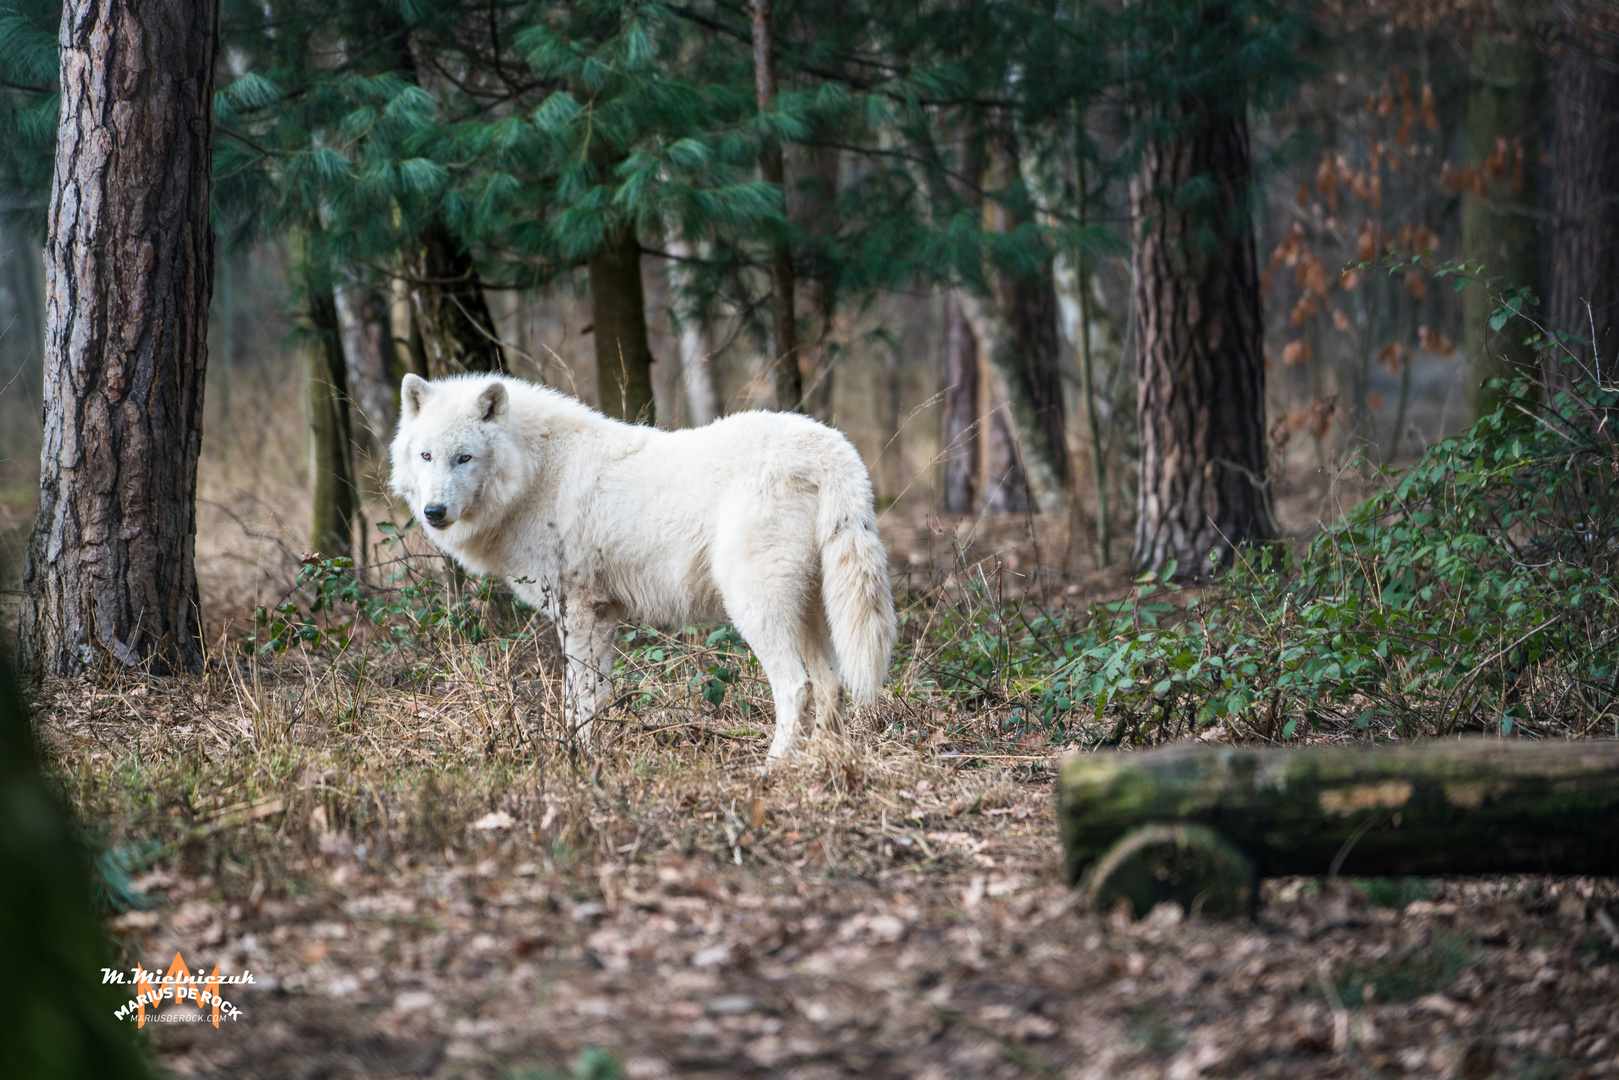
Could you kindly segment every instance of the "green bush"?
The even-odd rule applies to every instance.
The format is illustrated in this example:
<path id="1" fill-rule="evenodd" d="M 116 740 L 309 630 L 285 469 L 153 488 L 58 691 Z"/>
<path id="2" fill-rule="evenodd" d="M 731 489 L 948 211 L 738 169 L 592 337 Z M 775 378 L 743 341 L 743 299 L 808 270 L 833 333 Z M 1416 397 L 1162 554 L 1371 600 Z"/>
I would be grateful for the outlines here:
<path id="1" fill-rule="evenodd" d="M 1619 386 L 1587 379 L 1571 388 L 1540 386 L 1523 379 L 1505 388 L 1502 406 L 1464 433 L 1431 446 L 1416 466 L 1388 477 L 1388 488 L 1363 502 L 1297 554 L 1278 548 L 1249 549 L 1218 586 L 1190 597 L 1173 583 L 1173 570 L 1139 581 L 1131 598 L 1094 608 L 1062 644 L 1069 658 L 1055 667 L 1045 693 L 1046 715 L 1057 720 L 1064 703 L 1091 703 L 1123 733 L 1149 723 L 1238 721 L 1285 739 L 1332 722 L 1408 736 L 1483 727 L 1507 733 L 1517 725 L 1608 724 L 1614 715 L 1619 636 Z"/>
<path id="2" fill-rule="evenodd" d="M 417 650 L 442 637 L 461 643 L 478 644 L 492 634 L 508 637 L 519 632 L 533 611 L 509 593 L 499 580 L 489 575 L 445 581 L 424 567 L 443 563 L 439 556 L 411 556 L 402 552 L 401 539 L 414 525 L 413 521 L 401 527 L 386 521 L 377 526 L 386 538 L 384 546 L 398 551 L 380 585 L 370 583 L 349 558 L 310 557 L 301 565 L 292 588 L 279 603 L 255 609 L 255 629 L 249 640 L 258 653 L 282 653 L 294 645 L 334 655 L 347 651 L 363 628 L 365 644 L 391 651 L 399 649 Z M 496 610 L 519 618 L 503 620 L 500 626 L 488 616 Z"/>

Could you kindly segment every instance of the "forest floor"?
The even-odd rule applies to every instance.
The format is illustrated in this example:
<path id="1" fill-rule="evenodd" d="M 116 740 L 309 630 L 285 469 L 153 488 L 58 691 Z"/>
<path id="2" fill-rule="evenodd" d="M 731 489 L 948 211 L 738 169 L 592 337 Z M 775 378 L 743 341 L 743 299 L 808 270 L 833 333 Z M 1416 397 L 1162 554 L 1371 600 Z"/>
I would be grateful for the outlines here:
<path id="1" fill-rule="evenodd" d="M 296 651 L 258 659 L 238 647 L 244 613 L 296 567 L 296 557 L 241 521 L 242 551 L 214 538 L 199 548 L 215 654 L 205 677 L 43 686 L 36 694 L 40 746 L 82 819 L 134 877 L 107 883 L 123 910 L 111 923 L 124 963 L 166 969 L 173 957 L 256 980 L 226 993 L 243 1015 L 220 1024 L 148 1023 L 143 1036 L 175 1076 L 350 1077 L 783 1077 L 1619 1077 L 1619 890 L 1612 881 L 1521 877 L 1477 880 L 1267 881 L 1257 922 L 1207 922 L 1165 905 L 1141 920 L 1082 911 L 1063 877 L 1051 786 L 1061 751 L 998 708 L 895 697 L 856 721 L 850 741 L 818 743 L 790 767 L 764 769 L 766 690 L 744 671 L 719 709 L 692 693 L 666 707 L 631 710 L 610 726 L 596 758 L 574 756 L 553 737 L 554 657 L 489 642 L 437 653 L 432 681 L 399 666 L 335 661 Z M 951 524 L 917 517 L 886 528 L 897 578 L 914 586 L 991 551 L 1009 596 L 1075 606 L 1119 592 L 1125 579 L 1079 558 L 1067 567 L 1016 518 L 992 523 L 962 555 Z M 1285 509 L 1301 530 L 1314 511 L 1302 501 Z"/>
<path id="2" fill-rule="evenodd" d="M 1195 921 L 1170 904 L 1141 919 L 1083 912 L 1062 877 L 1048 748 L 995 742 L 969 730 L 945 741 L 908 722 L 901 738 L 812 753 L 797 768 L 763 772 L 763 739 L 695 722 L 672 733 L 623 733 L 616 750 L 576 769 L 499 734 L 465 696 L 381 692 L 353 722 L 309 712 L 291 722 L 277 751 L 258 750 L 282 715 L 249 719 L 210 698 L 154 687 L 94 695 L 63 687 L 47 698 L 44 731 L 57 772 L 77 779 L 82 812 L 118 814 L 135 835 L 175 836 L 158 819 L 183 822 L 176 853 L 132 883 L 159 904 L 120 915 L 111 924 L 131 963 L 164 969 L 173 956 L 257 980 L 229 997 L 244 1014 L 234 1022 L 148 1025 L 157 1058 L 178 1076 L 519 1078 L 570 1065 L 585 1046 L 605 1049 L 630 1077 L 1145 1077 L 1619 1076 L 1619 944 L 1608 912 L 1619 912 L 1613 881 L 1519 878 L 1476 881 L 1269 882 L 1258 922 Z"/>

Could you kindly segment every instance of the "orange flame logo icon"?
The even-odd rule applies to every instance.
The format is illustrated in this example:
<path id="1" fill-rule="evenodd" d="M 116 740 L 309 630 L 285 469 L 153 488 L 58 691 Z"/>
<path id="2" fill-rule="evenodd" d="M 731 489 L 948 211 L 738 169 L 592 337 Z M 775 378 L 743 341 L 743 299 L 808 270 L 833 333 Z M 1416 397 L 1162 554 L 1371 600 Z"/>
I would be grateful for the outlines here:
<path id="1" fill-rule="evenodd" d="M 145 1027 L 148 1003 L 155 1013 L 163 1001 L 195 1002 L 199 1008 L 211 1007 L 210 1021 L 216 1029 L 220 1027 L 221 1009 L 219 964 L 215 964 L 212 974 L 204 980 L 202 967 L 192 976 L 178 950 L 167 972 L 154 982 L 148 976 L 157 972 L 143 972 L 136 982 L 137 998 L 137 1028 Z"/>

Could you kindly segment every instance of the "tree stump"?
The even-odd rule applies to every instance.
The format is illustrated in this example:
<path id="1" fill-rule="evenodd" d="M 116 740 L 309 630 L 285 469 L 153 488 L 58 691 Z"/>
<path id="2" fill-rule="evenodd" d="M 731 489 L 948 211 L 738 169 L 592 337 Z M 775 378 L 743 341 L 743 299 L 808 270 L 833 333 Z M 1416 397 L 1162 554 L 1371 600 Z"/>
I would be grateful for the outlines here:
<path id="1" fill-rule="evenodd" d="M 1164 875 L 1152 896 L 1184 903 L 1213 887 L 1203 909 L 1240 877 L 1221 847 L 1226 842 L 1250 859 L 1258 876 L 1326 874 L 1385 876 L 1526 873 L 1619 875 L 1619 742 L 1609 740 L 1549 743 L 1471 739 L 1402 746 L 1317 747 L 1292 750 L 1184 745 L 1146 753 L 1075 754 L 1062 762 L 1058 783 L 1058 809 L 1070 882 L 1083 883 L 1098 904 L 1105 881 L 1111 897 L 1146 895 L 1134 882 L 1143 868 Z"/>

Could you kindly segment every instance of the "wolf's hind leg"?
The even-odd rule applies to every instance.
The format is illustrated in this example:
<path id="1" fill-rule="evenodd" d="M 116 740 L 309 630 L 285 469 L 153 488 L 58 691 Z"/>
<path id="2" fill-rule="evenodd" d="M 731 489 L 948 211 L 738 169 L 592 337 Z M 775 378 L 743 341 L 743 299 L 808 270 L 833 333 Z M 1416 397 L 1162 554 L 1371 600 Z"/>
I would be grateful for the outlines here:
<path id="1" fill-rule="evenodd" d="M 752 610 L 746 605 L 731 614 L 735 627 L 756 655 L 770 683 L 775 707 L 775 732 L 768 754 L 771 760 L 782 758 L 793 750 L 798 740 L 800 720 L 808 710 L 811 689 L 794 630 L 797 619 L 780 617 L 785 613 Z"/>
<path id="2" fill-rule="evenodd" d="M 588 747 L 592 723 L 598 714 L 610 704 L 613 691 L 613 643 L 618 614 L 610 603 L 582 601 L 570 597 L 558 626 L 564 658 L 564 712 L 569 736 Z"/>
<path id="3" fill-rule="evenodd" d="M 817 598 L 811 603 L 802 632 L 800 649 L 811 685 L 814 708 L 814 731 L 841 738 L 844 732 L 842 709 L 842 689 L 835 662 L 835 655 L 823 608 Z"/>

